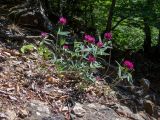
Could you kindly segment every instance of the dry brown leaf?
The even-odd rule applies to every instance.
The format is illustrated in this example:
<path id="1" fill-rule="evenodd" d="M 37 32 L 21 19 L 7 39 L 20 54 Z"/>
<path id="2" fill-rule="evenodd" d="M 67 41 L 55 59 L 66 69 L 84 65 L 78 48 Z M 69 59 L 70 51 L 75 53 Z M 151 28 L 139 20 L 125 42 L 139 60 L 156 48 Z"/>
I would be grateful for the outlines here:
<path id="1" fill-rule="evenodd" d="M 18 82 L 15 87 L 17 95 L 18 94 L 20 93 L 20 88 Z"/>
<path id="2" fill-rule="evenodd" d="M 5 55 L 10 56 L 12 55 L 8 52 L 3 52 Z"/>
<path id="3" fill-rule="evenodd" d="M 61 81 L 60 80 L 53 77 L 48 77 L 47 80 L 48 83 L 53 84 L 57 84 Z"/>
<path id="4" fill-rule="evenodd" d="M 70 97 L 67 95 L 63 95 L 65 96 L 62 96 L 58 99 L 61 100 L 63 102 Z"/>
<path id="5" fill-rule="evenodd" d="M 2 85 L 4 86 L 2 87 L 7 87 L 8 88 L 12 87 L 11 83 L 6 83 Z"/>

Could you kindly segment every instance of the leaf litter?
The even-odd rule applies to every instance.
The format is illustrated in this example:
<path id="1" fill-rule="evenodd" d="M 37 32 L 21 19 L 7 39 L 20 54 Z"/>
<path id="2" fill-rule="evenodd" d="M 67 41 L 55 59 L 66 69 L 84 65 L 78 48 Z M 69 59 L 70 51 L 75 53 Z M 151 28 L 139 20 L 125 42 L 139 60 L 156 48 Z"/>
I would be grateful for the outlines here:
<path id="1" fill-rule="evenodd" d="M 39 56 L 37 52 L 33 52 L 29 54 L 22 55 L 18 50 L 13 50 L 2 47 L 0 49 L 0 58 L 4 58 L 0 62 L 0 98 L 2 106 L 1 107 L 1 111 L 0 118 L 6 118 L 7 111 L 4 109 L 7 108 L 10 110 L 14 110 L 15 113 L 9 111 L 8 114 L 17 115 L 17 119 L 23 119 L 29 117 L 29 112 L 26 107 L 26 103 L 29 103 L 33 100 L 38 100 L 48 104 L 52 112 L 57 114 L 62 113 L 66 120 L 71 120 L 71 112 L 76 102 L 83 103 L 81 104 L 88 103 L 95 103 L 95 102 L 112 107 L 121 101 L 116 97 L 115 91 L 111 89 L 109 85 L 108 85 L 102 81 L 97 81 L 93 84 L 89 84 L 74 73 L 72 72 L 64 72 L 60 73 L 56 72 L 56 68 L 52 62 L 48 60 L 48 61 L 44 60 L 41 56 Z M 119 116 L 124 117 L 131 118 L 126 111 L 118 110 L 115 109 Z M 145 113 L 141 114 L 145 116 Z"/>

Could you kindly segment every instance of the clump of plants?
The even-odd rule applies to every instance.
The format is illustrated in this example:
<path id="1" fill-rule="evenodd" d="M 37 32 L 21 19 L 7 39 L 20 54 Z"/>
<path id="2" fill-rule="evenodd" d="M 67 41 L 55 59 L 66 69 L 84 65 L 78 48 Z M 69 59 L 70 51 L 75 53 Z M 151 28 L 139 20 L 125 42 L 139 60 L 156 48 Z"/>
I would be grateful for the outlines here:
<path id="1" fill-rule="evenodd" d="M 117 85 L 120 81 L 127 81 L 130 85 L 134 85 L 133 84 L 132 72 L 134 71 L 134 63 L 132 61 L 128 60 L 124 60 L 122 64 L 122 65 L 117 62 L 118 66 L 118 74 L 116 84 L 113 85 Z"/>
<path id="2" fill-rule="evenodd" d="M 101 39 L 100 35 L 95 36 L 87 33 L 84 33 L 82 39 L 76 38 L 74 37 L 74 33 L 69 31 L 65 31 L 65 27 L 67 26 L 67 19 L 63 17 L 60 17 L 60 18 L 57 25 L 59 29 L 55 29 L 50 33 L 42 32 L 41 35 L 42 40 L 39 45 L 36 49 L 41 56 L 43 56 L 44 59 L 48 59 L 52 60 L 56 67 L 58 72 L 64 72 L 62 73 L 72 72 L 77 74 L 83 79 L 91 81 L 94 81 L 104 79 L 97 76 L 95 76 L 94 73 L 97 69 L 102 68 L 103 68 L 102 64 L 105 60 L 100 56 L 103 56 L 110 55 L 107 49 L 112 49 L 112 33 L 107 31 L 104 35 L 104 39 Z M 119 67 L 118 78 L 122 80 L 125 76 L 129 82 L 132 82 L 131 77 L 130 71 L 129 71 L 128 67 L 122 67 L 119 63 Z M 28 45 L 22 47 L 21 51 L 24 53 L 24 51 L 33 48 L 33 46 Z M 126 66 L 131 65 L 127 62 L 124 62 Z M 49 39 L 48 36 L 53 36 L 51 37 L 55 39 Z M 51 49 L 52 47 L 52 53 L 50 49 L 48 49 L 47 44 Z"/>
<path id="3" fill-rule="evenodd" d="M 102 40 L 100 36 L 95 36 L 90 34 L 84 33 L 82 39 L 81 40 L 77 38 L 78 39 L 72 39 L 74 34 L 72 32 L 66 31 L 64 30 L 67 24 L 67 19 L 63 17 L 60 17 L 58 24 L 58 29 L 57 31 L 53 31 L 54 37 L 55 39 L 51 42 L 49 43 L 52 43 L 53 53 L 52 60 L 56 66 L 59 72 L 67 72 L 67 71 L 79 73 L 79 74 L 83 79 L 88 80 L 94 81 L 97 79 L 96 78 L 93 74 L 96 69 L 103 67 L 101 61 L 103 60 L 100 56 L 108 55 L 110 54 L 106 52 L 107 49 L 111 49 L 112 47 L 112 43 L 111 41 L 112 37 L 112 33 L 108 32 L 106 32 L 104 36 L 106 38 Z M 42 33 L 41 35 L 43 39 L 43 41 L 48 41 L 45 36 L 48 33 Z"/>

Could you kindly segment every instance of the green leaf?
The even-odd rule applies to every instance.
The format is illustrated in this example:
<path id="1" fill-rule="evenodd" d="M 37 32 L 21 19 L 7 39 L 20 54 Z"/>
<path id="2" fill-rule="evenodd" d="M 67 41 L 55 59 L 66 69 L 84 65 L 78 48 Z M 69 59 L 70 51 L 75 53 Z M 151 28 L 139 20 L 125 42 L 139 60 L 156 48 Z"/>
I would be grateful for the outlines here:
<path id="1" fill-rule="evenodd" d="M 60 39 L 60 46 L 61 46 L 65 44 L 65 39 Z"/>
<path id="2" fill-rule="evenodd" d="M 32 51 L 37 48 L 32 44 L 30 44 L 28 45 L 21 46 L 23 47 L 19 50 L 23 53 L 30 51 Z"/>
<path id="3" fill-rule="evenodd" d="M 67 35 L 71 33 L 66 31 L 64 32 L 58 31 L 58 35 L 67 36 L 69 36 Z"/>

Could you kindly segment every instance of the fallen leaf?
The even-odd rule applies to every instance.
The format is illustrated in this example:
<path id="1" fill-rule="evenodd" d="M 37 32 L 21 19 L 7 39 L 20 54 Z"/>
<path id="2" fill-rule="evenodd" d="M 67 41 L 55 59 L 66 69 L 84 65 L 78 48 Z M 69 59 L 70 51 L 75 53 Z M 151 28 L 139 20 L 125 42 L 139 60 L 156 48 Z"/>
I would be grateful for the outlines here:
<path id="1" fill-rule="evenodd" d="M 58 84 L 60 80 L 53 77 L 48 77 L 47 80 L 48 83 L 53 84 Z"/>
<path id="2" fill-rule="evenodd" d="M 17 95 L 18 94 L 20 93 L 20 88 L 18 82 L 15 87 Z"/>

